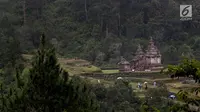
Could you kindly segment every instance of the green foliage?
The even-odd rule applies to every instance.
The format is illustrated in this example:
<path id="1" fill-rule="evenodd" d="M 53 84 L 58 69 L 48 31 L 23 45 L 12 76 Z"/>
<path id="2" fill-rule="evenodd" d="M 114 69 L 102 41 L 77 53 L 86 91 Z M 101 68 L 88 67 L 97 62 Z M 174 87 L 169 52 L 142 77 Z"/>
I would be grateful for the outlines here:
<path id="1" fill-rule="evenodd" d="M 169 92 L 165 86 L 163 86 L 161 87 L 152 89 L 148 89 L 146 93 L 145 94 L 145 102 L 142 106 L 142 110 L 145 112 L 145 111 L 148 112 L 151 110 L 153 110 L 153 112 L 168 112 L 169 110 L 170 105 L 169 104 L 168 98 Z"/>
<path id="2" fill-rule="evenodd" d="M 82 67 L 83 71 L 88 73 L 92 72 L 90 73 L 98 72 L 96 73 L 101 72 L 101 69 L 97 67 L 93 66 L 89 66 L 87 67 Z"/>
<path id="3" fill-rule="evenodd" d="M 178 65 L 168 65 L 168 66 L 167 70 L 168 69 L 165 73 L 173 75 L 171 76 L 173 77 L 188 77 L 192 76 L 195 81 L 199 83 L 200 81 L 199 72 L 200 74 L 200 61 L 199 61 L 195 59 L 184 58 L 180 64 Z"/>
<path id="4" fill-rule="evenodd" d="M 101 85 L 98 85 L 94 86 L 93 90 L 97 97 L 97 99 L 100 103 L 100 111 L 103 112 L 107 111 L 108 112 L 113 112 L 111 111 L 119 112 L 123 111 L 130 112 L 139 112 L 140 107 L 141 103 L 140 99 L 132 92 L 132 88 L 128 86 L 128 83 L 121 80 L 119 80 L 115 82 L 115 84 L 111 87 L 109 87 L 107 88 L 100 84 Z"/>
<path id="5" fill-rule="evenodd" d="M 68 96 L 69 102 L 66 110 L 70 112 L 72 111 L 83 112 L 92 112 L 96 111 L 95 112 L 99 111 L 99 106 L 98 108 L 97 101 L 95 99 L 95 95 L 93 94 L 89 88 L 89 85 L 81 79 L 77 77 L 73 77 L 71 81 L 69 82 L 69 86 L 70 86 L 68 90 L 69 90 L 69 93 L 67 93 L 71 96 Z"/>
<path id="6" fill-rule="evenodd" d="M 179 65 L 173 66 L 175 65 L 169 65 L 168 67 L 168 71 L 165 73 L 172 74 L 173 77 L 190 77 L 192 76 L 195 81 L 199 83 L 200 81 L 199 72 L 200 74 L 200 61 L 199 61 L 195 59 L 184 58 Z M 191 108 L 188 107 L 191 105 L 199 106 L 200 105 L 199 101 L 194 98 L 191 97 L 191 93 L 192 93 L 196 92 L 194 93 L 198 94 L 199 90 L 199 88 L 193 88 L 191 92 L 189 91 L 180 90 L 177 94 L 179 100 L 186 103 L 186 105 L 181 105 L 183 106 L 177 105 L 175 105 L 170 108 L 174 111 L 182 111 L 186 112 L 187 111 L 191 111 Z"/>
<path id="7" fill-rule="evenodd" d="M 57 58 L 56 57 L 54 48 L 47 48 L 45 39 L 44 34 L 41 39 L 41 43 L 37 53 L 32 63 L 32 67 L 29 71 L 29 77 L 21 76 L 20 71 L 19 73 L 17 69 L 16 80 L 17 83 L 13 89 L 11 89 L 9 93 L 1 93 L 0 109 L 5 112 L 19 112 L 23 111 L 28 112 L 32 111 L 39 112 L 46 112 L 50 111 L 57 112 L 63 112 L 64 110 L 68 111 L 89 112 L 94 112 L 98 111 L 98 104 L 95 100 L 95 96 L 93 96 L 91 92 L 88 88 L 88 85 L 79 78 L 73 78 L 69 81 L 68 73 L 63 70 L 57 62 Z"/>
<path id="8" fill-rule="evenodd" d="M 113 67 L 119 59 L 118 59 L 121 55 L 130 60 L 131 60 L 136 49 L 138 43 L 143 44 L 145 49 L 147 41 L 151 35 L 153 37 L 163 56 L 163 63 L 168 64 L 176 63 L 182 55 L 190 57 L 199 57 L 199 48 L 200 50 L 199 41 L 200 34 L 198 30 L 199 25 L 198 20 L 194 19 L 188 22 L 180 22 L 178 13 L 179 11 L 178 4 L 187 4 L 187 1 L 181 0 L 177 1 L 173 0 L 168 0 L 164 1 L 160 0 L 145 0 L 141 1 L 135 0 L 128 0 L 124 1 L 116 0 L 103 0 L 99 1 L 87 0 L 83 1 L 79 0 L 47 0 L 49 1 L 41 0 L 35 0 L 34 2 L 30 0 L 20 0 L 16 1 L 12 0 L 7 0 L 0 4 L 0 19 L 1 33 L 6 37 L 15 37 L 20 41 L 20 45 L 24 52 L 29 53 L 39 46 L 39 38 L 36 38 L 43 32 L 47 32 L 48 40 L 52 40 L 58 53 L 63 56 L 70 57 L 80 57 L 89 60 L 93 63 L 101 66 L 106 64 Z M 198 8 L 199 3 L 198 0 L 194 0 L 192 4 L 194 8 L 194 15 L 199 15 Z"/>
<path id="9" fill-rule="evenodd" d="M 145 103 L 143 104 L 142 105 L 140 109 L 140 112 L 161 112 L 161 111 L 153 106 L 150 106 Z"/>
<path id="10" fill-rule="evenodd" d="M 18 62 L 16 61 L 21 59 L 20 53 L 21 53 L 19 46 L 19 42 L 14 38 L 2 37 L 0 34 L 0 63 L 4 65 L 9 64 L 9 63 L 12 64 L 13 68 L 17 63 Z"/>
<path id="11" fill-rule="evenodd" d="M 174 105 L 170 107 L 170 111 L 175 112 L 188 112 L 189 110 L 187 105 L 174 104 Z"/>
<path id="12" fill-rule="evenodd" d="M 179 100 L 183 101 L 187 101 L 188 103 L 189 98 L 188 97 L 189 93 L 185 91 L 182 90 L 178 92 L 177 95 Z"/>
<path id="13" fill-rule="evenodd" d="M 106 74 L 119 73 L 119 70 L 113 70 L 115 69 L 111 70 L 102 70 L 103 73 Z"/>

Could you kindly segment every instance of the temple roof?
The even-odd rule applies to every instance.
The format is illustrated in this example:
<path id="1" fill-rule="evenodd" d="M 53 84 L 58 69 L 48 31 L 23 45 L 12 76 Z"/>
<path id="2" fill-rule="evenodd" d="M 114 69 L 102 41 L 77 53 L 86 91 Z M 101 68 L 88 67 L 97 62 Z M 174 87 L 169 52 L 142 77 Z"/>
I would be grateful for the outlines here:
<path id="1" fill-rule="evenodd" d="M 144 56 L 145 54 L 142 49 L 140 44 L 139 43 L 138 48 L 132 61 L 136 60 Z"/>
<path id="2" fill-rule="evenodd" d="M 146 51 L 146 55 L 149 56 L 161 56 L 160 52 L 156 46 L 155 46 L 152 38 L 151 36 L 148 47 Z"/>
<path id="3" fill-rule="evenodd" d="M 117 64 L 120 64 L 125 65 L 130 64 L 126 59 L 121 56 L 121 59 L 119 63 Z"/>
<path id="4" fill-rule="evenodd" d="M 140 44 L 139 43 L 138 48 L 135 54 L 137 55 L 135 56 L 140 55 L 144 55 L 144 53 L 142 49 Z"/>

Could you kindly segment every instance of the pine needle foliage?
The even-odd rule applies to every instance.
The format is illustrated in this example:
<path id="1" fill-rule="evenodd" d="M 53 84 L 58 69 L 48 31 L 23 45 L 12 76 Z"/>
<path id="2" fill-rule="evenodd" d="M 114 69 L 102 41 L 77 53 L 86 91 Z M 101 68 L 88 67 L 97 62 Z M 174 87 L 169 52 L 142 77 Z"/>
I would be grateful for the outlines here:
<path id="1" fill-rule="evenodd" d="M 74 77 L 70 80 L 67 72 L 62 69 L 58 63 L 55 52 L 55 48 L 47 48 L 44 34 L 43 36 L 42 34 L 40 46 L 33 60 L 27 84 L 25 84 L 21 79 L 18 72 L 16 76 L 17 80 L 17 86 L 9 91 L 11 92 L 7 94 L 1 93 L 0 108 L 3 112 L 61 112 L 65 111 L 74 112 L 97 112 L 99 109 L 98 104 L 95 100 L 95 98 L 90 90 L 88 85 L 78 77 Z"/>

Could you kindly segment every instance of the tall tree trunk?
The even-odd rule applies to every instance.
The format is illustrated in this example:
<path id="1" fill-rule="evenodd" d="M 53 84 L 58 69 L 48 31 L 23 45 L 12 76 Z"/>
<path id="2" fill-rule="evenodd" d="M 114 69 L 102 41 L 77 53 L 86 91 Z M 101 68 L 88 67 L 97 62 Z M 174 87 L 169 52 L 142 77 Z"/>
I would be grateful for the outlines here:
<path id="1" fill-rule="evenodd" d="M 26 23 L 26 0 L 24 0 L 23 3 L 23 22 L 25 26 Z"/>
<path id="2" fill-rule="evenodd" d="M 37 20 L 41 19 L 40 18 L 40 12 L 38 7 L 36 11 L 37 11 L 36 14 L 37 12 L 36 16 L 37 14 Z"/>
<path id="3" fill-rule="evenodd" d="M 100 20 L 100 29 L 101 27 L 100 31 L 102 35 L 103 29 L 103 16 L 101 15 L 99 16 Z"/>
<path id="4" fill-rule="evenodd" d="M 119 12 L 118 14 L 118 35 L 120 38 L 121 34 L 121 17 Z"/>
<path id="5" fill-rule="evenodd" d="M 87 0 L 85 0 L 85 4 L 84 2 L 85 8 L 85 12 L 86 22 L 88 22 L 88 15 L 87 4 Z"/>
<path id="6" fill-rule="evenodd" d="M 108 29 L 108 25 L 106 25 L 106 39 L 108 37 L 109 33 Z"/>

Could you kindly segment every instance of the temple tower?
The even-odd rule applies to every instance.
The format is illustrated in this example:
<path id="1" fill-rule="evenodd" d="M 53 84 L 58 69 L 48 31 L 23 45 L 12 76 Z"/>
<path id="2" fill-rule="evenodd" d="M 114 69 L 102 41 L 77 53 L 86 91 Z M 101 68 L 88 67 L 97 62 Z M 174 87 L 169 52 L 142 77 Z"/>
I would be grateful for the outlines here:
<path id="1" fill-rule="evenodd" d="M 137 50 L 135 54 L 134 60 L 136 60 L 143 57 L 145 53 L 143 51 L 140 44 L 139 43 Z"/>
<path id="2" fill-rule="evenodd" d="M 120 72 L 124 72 L 139 71 L 160 71 L 163 67 L 161 61 L 161 54 L 157 47 L 154 44 L 154 42 L 151 36 L 148 47 L 147 48 L 146 53 L 144 53 L 140 45 L 141 44 L 139 44 L 134 57 L 129 64 L 128 60 L 127 62 L 123 57 L 121 57 L 121 61 L 122 62 L 118 63 L 119 64 L 119 68 Z"/>
<path id="3" fill-rule="evenodd" d="M 139 71 L 144 69 L 145 65 L 145 54 L 142 49 L 140 44 L 139 44 L 136 52 L 135 55 L 134 59 L 131 61 L 131 70 L 139 70 Z"/>
<path id="4" fill-rule="evenodd" d="M 140 44 L 139 43 L 138 48 L 136 52 L 136 56 L 139 56 L 140 57 L 144 55 L 144 53 L 142 49 Z"/>
<path id="5" fill-rule="evenodd" d="M 160 52 L 156 46 L 155 46 L 152 38 L 151 36 L 148 47 L 146 51 L 146 58 L 147 66 L 150 66 L 146 68 L 152 67 L 156 67 L 161 65 L 161 56 Z"/>

